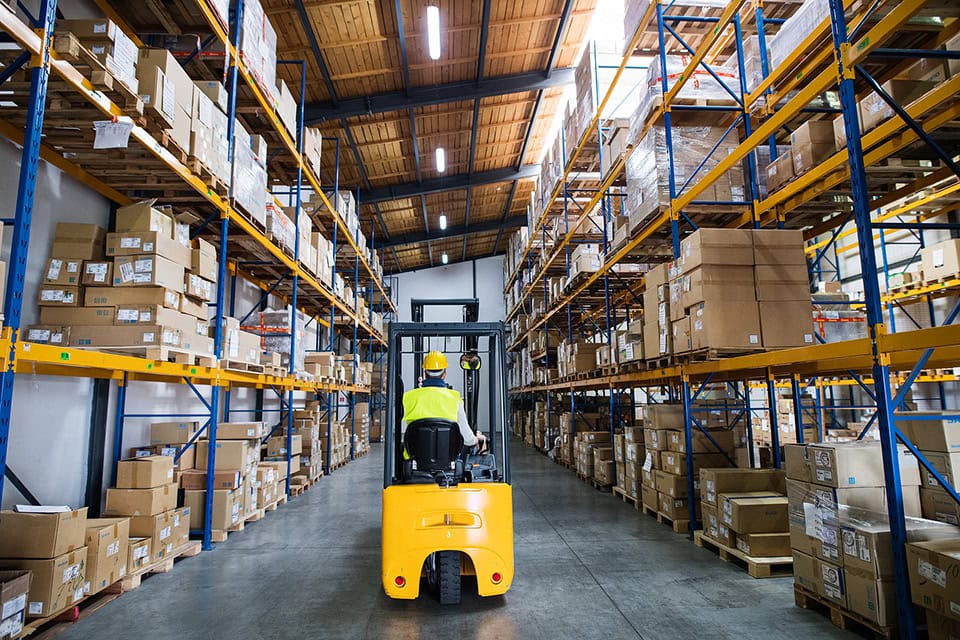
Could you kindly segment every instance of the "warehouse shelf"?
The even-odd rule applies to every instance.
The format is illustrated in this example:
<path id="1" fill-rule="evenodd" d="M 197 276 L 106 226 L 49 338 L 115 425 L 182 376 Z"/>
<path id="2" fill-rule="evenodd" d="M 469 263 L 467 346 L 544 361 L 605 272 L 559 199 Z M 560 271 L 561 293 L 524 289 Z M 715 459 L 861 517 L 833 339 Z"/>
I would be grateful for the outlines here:
<path id="1" fill-rule="evenodd" d="M 867 394 L 872 414 L 862 427 L 861 438 L 874 428 L 882 444 L 898 591 L 897 602 L 903 637 L 915 637 L 906 569 L 896 447 L 898 441 L 909 448 L 929 472 L 930 464 L 894 425 L 913 384 L 955 382 L 960 355 L 960 328 L 953 324 L 960 307 L 952 305 L 941 326 L 897 332 L 893 320 L 893 305 L 956 295 L 960 281 L 953 279 L 882 293 L 877 275 L 890 276 L 885 254 L 882 270 L 874 251 L 857 250 L 884 244 L 897 231 L 913 229 L 923 247 L 923 228 L 958 228 L 954 225 L 932 222 L 956 207 L 960 170 L 938 146 L 949 143 L 949 131 L 960 119 L 960 76 L 941 81 L 907 105 L 887 100 L 896 115 L 860 135 L 857 100 L 907 69 L 909 64 L 943 46 L 960 32 L 957 9 L 936 2 L 930 11 L 950 19 L 927 21 L 924 1 L 859 3 L 846 0 L 829 0 L 830 14 L 767 77 L 743 97 L 739 143 L 696 181 L 678 192 L 670 176 L 670 204 L 656 212 L 618 249 L 602 252 L 600 268 L 568 286 L 560 296 L 549 296 L 545 280 L 558 272 L 553 266 L 570 250 L 571 237 L 593 207 L 607 198 L 632 150 L 628 148 L 580 215 L 570 215 L 567 235 L 540 250 L 538 261 L 528 259 L 551 212 L 547 207 L 536 218 L 513 272 L 507 276 L 505 293 L 518 291 L 510 317 L 522 319 L 511 348 L 523 348 L 532 335 L 547 328 L 572 338 L 578 328 L 610 345 L 611 328 L 631 316 L 631 285 L 612 293 L 608 277 L 640 247 L 672 244 L 675 258 L 681 232 L 702 227 L 776 227 L 804 229 L 809 259 L 816 274 L 826 252 L 858 254 L 864 279 L 863 300 L 847 307 L 864 311 L 866 316 L 849 320 L 866 323 L 866 338 L 702 361 L 674 357 L 672 366 L 647 369 L 643 364 L 607 368 L 606 375 L 586 374 L 512 389 L 519 402 L 532 395 L 545 399 L 548 413 L 555 393 L 569 393 L 569 411 L 573 416 L 585 392 L 609 398 L 611 432 L 622 396 L 613 390 L 657 389 L 685 407 L 685 438 L 690 451 L 695 420 L 690 417 L 691 403 L 703 388 L 719 382 L 768 391 L 766 407 L 750 407 L 749 394 L 742 396 L 746 412 L 769 412 L 770 424 L 776 424 L 776 388 L 787 388 L 798 398 L 802 389 L 815 390 L 817 407 L 837 410 L 833 388 L 858 387 Z M 780 189 L 739 207 L 704 212 L 696 207 L 699 197 L 729 169 L 751 159 L 754 150 L 822 113 L 841 113 L 849 144 Z M 765 13 L 776 4 L 733 0 L 716 20 L 708 19 L 711 34 L 686 51 L 689 61 L 677 84 L 689 79 L 701 60 L 713 62 L 735 45 L 732 61 L 742 56 L 744 17 L 756 16 L 751 25 L 763 33 Z M 643 22 L 655 25 L 659 38 L 652 52 L 665 52 L 669 4 L 654 2 L 648 8 Z M 661 100 L 644 126 L 660 122 L 669 127 L 679 86 L 663 87 Z M 808 109 L 824 92 L 838 92 L 840 109 Z M 780 465 L 777 429 L 773 429 L 774 464 Z M 597 142 L 593 134 L 578 141 L 577 149 Z M 837 239 L 855 237 L 857 241 L 836 250 Z M 585 301 L 591 305 L 585 312 L 577 307 Z M 883 52 L 897 51 L 893 62 Z M 829 404 L 820 400 L 823 393 L 830 394 Z M 565 165 L 560 186 L 570 170 Z M 522 278 L 523 288 L 512 288 Z"/>

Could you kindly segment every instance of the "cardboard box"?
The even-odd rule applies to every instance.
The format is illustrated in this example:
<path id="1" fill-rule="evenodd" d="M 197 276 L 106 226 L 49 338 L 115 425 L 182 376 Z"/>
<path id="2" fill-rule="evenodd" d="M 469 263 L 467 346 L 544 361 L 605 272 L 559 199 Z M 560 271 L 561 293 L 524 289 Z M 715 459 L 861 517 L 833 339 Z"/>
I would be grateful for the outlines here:
<path id="1" fill-rule="evenodd" d="M 81 281 L 82 286 L 109 286 L 112 281 L 113 275 L 113 261 L 84 261 L 82 270 Z"/>
<path id="2" fill-rule="evenodd" d="M 702 499 L 706 504 L 716 505 L 718 494 L 744 492 L 763 491 L 786 494 L 786 478 L 783 470 L 769 469 L 721 469 L 705 468 L 700 470 L 700 477 L 702 489 Z"/>
<path id="3" fill-rule="evenodd" d="M 239 489 L 242 485 L 242 473 L 238 470 L 214 471 L 214 489 Z M 181 488 L 187 490 L 206 490 L 207 476 L 207 471 L 191 470 L 186 470 L 181 474 L 180 481 Z"/>
<path id="4" fill-rule="evenodd" d="M 846 443 L 819 443 L 808 445 L 813 462 L 814 482 L 823 485 L 841 488 L 846 487 L 882 487 L 885 483 L 882 464 L 881 442 L 859 442 Z M 899 447 L 901 485 L 906 486 L 920 486 L 920 479 L 918 461 L 905 447 Z"/>
<path id="5" fill-rule="evenodd" d="M 172 129 L 175 124 L 176 111 L 175 88 L 159 66 L 140 64 L 137 69 L 138 93 L 144 105 L 145 112 L 149 113 L 166 129 Z"/>
<path id="6" fill-rule="evenodd" d="M 183 291 L 185 267 L 160 256 L 147 254 L 143 255 L 123 256 L 115 258 L 113 287 L 147 286 L 152 287 L 159 287 L 178 292 Z"/>
<path id="7" fill-rule="evenodd" d="M 668 451 L 662 451 L 660 454 L 660 469 L 669 473 L 676 475 L 686 475 L 687 471 L 686 454 Z M 727 460 L 723 454 L 705 453 L 703 454 L 693 454 L 693 463 L 694 473 L 698 475 L 701 468 L 718 467 L 730 466 Z"/>
<path id="8" fill-rule="evenodd" d="M 51 254 L 58 257 L 85 260 L 101 260 L 104 256 L 104 242 L 106 233 L 104 229 L 94 224 L 73 223 L 59 222 L 56 226 L 54 241 L 51 250 Z"/>
<path id="9" fill-rule="evenodd" d="M 167 212 L 155 207 L 156 200 L 151 200 L 142 201 L 126 206 L 118 208 L 115 215 L 115 232 L 122 234 L 129 232 L 157 232 L 166 239 L 174 239 L 174 221 L 172 216 Z M 149 249 L 139 253 L 151 253 Z"/>
<path id="10" fill-rule="evenodd" d="M 192 520 L 191 517 L 191 509 L 188 507 L 180 507 L 172 512 L 173 540 L 173 546 L 175 551 L 189 542 L 190 529 Z"/>
<path id="11" fill-rule="evenodd" d="M 813 482 L 814 475 L 813 468 L 813 462 L 811 453 L 807 446 L 803 444 L 783 444 L 784 456 L 784 468 L 788 478 L 808 483 Z"/>
<path id="12" fill-rule="evenodd" d="M 81 291 L 80 286 L 54 285 L 42 285 L 39 287 L 38 302 L 38 306 L 71 307 L 76 307 L 80 305 Z"/>
<path id="13" fill-rule="evenodd" d="M 679 260 L 682 275 L 688 273 L 701 265 L 707 264 L 720 265 L 744 265 L 749 266 L 753 264 L 753 242 L 750 230 L 742 229 L 715 229 L 702 228 L 683 239 L 681 243 L 681 254 Z"/>
<path id="14" fill-rule="evenodd" d="M 184 280 L 184 294 L 200 300 L 209 302 L 214 299 L 216 288 L 214 283 L 199 276 L 192 273 L 187 273 Z"/>
<path id="15" fill-rule="evenodd" d="M 929 247 L 923 248 L 921 252 L 922 270 L 924 277 L 927 281 L 934 281 L 952 279 L 960 272 L 960 239 L 950 239 Z"/>
<path id="16" fill-rule="evenodd" d="M 183 422 L 170 422 L 152 423 L 150 426 L 150 443 L 155 445 L 162 444 L 187 444 L 196 434 L 200 428 L 200 423 L 196 421 L 187 421 Z"/>
<path id="17" fill-rule="evenodd" d="M 737 549 L 752 557 L 782 557 L 791 555 L 790 538 L 789 533 L 777 532 L 773 533 L 737 533 Z"/>
<path id="18" fill-rule="evenodd" d="M 267 436 L 270 430 L 263 422 L 239 422 L 235 423 L 222 423 L 217 425 L 217 440 L 238 440 L 261 439 Z"/>
<path id="19" fill-rule="evenodd" d="M 920 451 L 934 469 L 953 487 L 960 487 L 960 451 L 953 453 L 944 453 L 937 451 Z M 941 485 L 937 482 L 936 478 L 926 470 L 926 468 L 921 466 L 920 469 L 922 486 L 927 488 L 942 489 Z"/>
<path id="20" fill-rule="evenodd" d="M 688 498 L 688 477 L 685 475 L 676 475 L 660 470 L 655 471 L 656 481 L 656 487 L 658 492 L 673 498 L 685 499 Z M 698 499 L 700 495 L 700 481 L 698 477 L 694 482 L 695 495 L 694 498 Z"/>
<path id="21" fill-rule="evenodd" d="M 83 261 L 78 259 L 64 259 L 55 257 L 51 257 L 47 263 L 43 282 L 44 284 L 77 286 L 81 284 Z"/>
<path id="22" fill-rule="evenodd" d="M 86 534 L 87 559 L 85 593 L 91 596 L 126 576 L 129 532 L 129 518 L 114 518 L 112 519 L 91 519 L 87 521 Z"/>
<path id="23" fill-rule="evenodd" d="M 134 450 L 132 455 L 139 456 L 160 455 L 174 458 L 174 478 L 178 477 L 176 472 L 188 469 L 193 469 L 195 462 L 195 446 L 191 445 L 190 447 L 184 449 L 181 444 L 161 444 Z M 175 457 L 179 454 L 179 458 Z"/>
<path id="24" fill-rule="evenodd" d="M 754 271 L 753 266 L 737 265 L 703 265 L 682 276 L 681 283 L 682 292 L 680 302 L 682 308 L 690 308 L 703 301 L 715 299 L 740 300 L 752 302 L 756 299 Z"/>
<path id="25" fill-rule="evenodd" d="M 177 488 L 175 484 L 167 484 L 162 486 L 146 489 L 125 489 L 111 488 L 107 489 L 105 515 L 112 516 L 130 516 L 155 515 L 175 508 L 177 499 Z"/>
<path id="26" fill-rule="evenodd" d="M 789 300 L 810 302 L 811 296 L 809 278 L 806 266 L 802 265 L 776 264 L 778 265 L 756 265 L 755 270 L 757 301 L 780 301 Z"/>
<path id="27" fill-rule="evenodd" d="M 774 533 L 787 532 L 789 527 L 788 500 L 786 496 L 779 495 L 774 492 L 758 491 L 753 492 L 718 494 L 718 510 L 721 522 L 737 533 Z"/>
<path id="28" fill-rule="evenodd" d="M 692 433 L 693 453 L 716 453 L 721 450 L 727 452 L 732 451 L 734 447 L 734 434 L 733 430 L 719 431 L 710 431 L 709 437 L 694 427 Z M 669 435 L 668 450 L 682 453 L 686 452 L 686 442 L 685 433 L 680 431 L 671 431 Z M 702 418 L 702 415 L 697 417 Z"/>
<path id="29" fill-rule="evenodd" d="M 660 493 L 658 496 L 658 509 L 660 513 L 674 520 L 689 520 L 690 517 L 689 504 L 688 500 L 676 498 Z M 699 503 L 697 503 L 696 509 L 699 519 Z"/>
<path id="30" fill-rule="evenodd" d="M 766 184 L 768 193 L 772 193 L 791 181 L 795 176 L 792 151 L 787 151 L 778 157 L 766 167 Z"/>
<path id="31" fill-rule="evenodd" d="M 681 319 L 671 323 L 671 327 L 673 338 L 673 352 L 678 354 L 690 351 L 692 347 L 691 332 L 691 322 L 689 316 L 686 316 Z"/>
<path id="32" fill-rule="evenodd" d="M 181 343 L 180 333 L 177 329 L 153 325 L 134 325 L 103 327 L 99 326 L 78 326 L 71 327 L 70 338 L 70 346 L 81 347 L 132 346 L 169 346 L 178 347 Z"/>
<path id="33" fill-rule="evenodd" d="M 127 566 L 127 573 L 133 573 L 151 564 L 152 554 L 152 540 L 148 537 L 130 537 L 128 541 Z"/>
<path id="34" fill-rule="evenodd" d="M 925 610 L 928 632 L 928 640 L 956 640 L 960 639 L 960 621 L 938 614 L 931 610 Z"/>
<path id="35" fill-rule="evenodd" d="M 805 346 L 816 344 L 813 320 L 813 309 L 810 301 L 765 301 L 758 303 L 760 316 L 761 331 L 763 347 L 769 349 L 776 349 Z"/>
<path id="36" fill-rule="evenodd" d="M 3 559 L 0 563 L 8 568 L 32 571 L 32 579 L 26 607 L 28 618 L 46 617 L 57 613 L 81 600 L 84 596 L 85 570 L 87 551 L 86 546 L 49 559 Z"/>
<path id="37" fill-rule="evenodd" d="M 896 103 L 905 107 L 934 88 L 937 83 L 913 79 L 892 79 L 882 84 L 882 89 L 893 98 Z M 860 101 L 859 106 L 862 119 L 863 132 L 867 132 L 878 126 L 884 121 L 895 116 L 893 109 L 877 94 L 872 91 Z"/>
<path id="38" fill-rule="evenodd" d="M 234 526 L 241 522 L 243 515 L 243 500 L 242 489 L 235 490 L 214 490 L 213 507 L 213 513 L 211 526 L 213 529 L 224 530 Z M 197 491 L 189 490 L 184 492 L 184 504 L 190 508 L 192 513 L 204 513 L 206 491 Z"/>
<path id="39" fill-rule="evenodd" d="M 792 132 L 790 140 L 795 174 L 799 175 L 812 168 L 820 162 L 831 156 L 836 150 L 832 120 L 809 120 Z"/>
<path id="40" fill-rule="evenodd" d="M 895 585 L 893 581 L 878 581 L 849 570 L 845 566 L 843 572 L 845 583 L 847 609 L 880 626 L 886 627 L 895 623 L 897 615 Z"/>
<path id="41" fill-rule="evenodd" d="M 106 307 L 79 308 L 71 307 L 53 307 L 45 306 L 39 308 L 41 324 L 49 326 L 67 326 L 73 324 L 95 326 L 112 326 L 114 322 L 114 309 Z"/>
<path id="42" fill-rule="evenodd" d="M 692 349 L 738 349 L 749 350 L 761 348 L 762 344 L 758 305 L 754 302 L 718 300 L 708 300 L 690 309 Z"/>
<path id="43" fill-rule="evenodd" d="M 209 318 L 208 305 L 204 302 L 194 300 L 186 296 L 181 296 L 179 310 L 180 312 L 194 317 L 207 323 Z M 209 332 L 209 326 L 205 334 L 207 336 Z"/>
<path id="44" fill-rule="evenodd" d="M 151 555 L 148 563 L 153 563 L 166 557 L 173 547 L 173 510 L 168 510 L 152 515 L 142 515 L 130 518 L 130 534 L 137 537 L 148 537 L 151 541 Z"/>
<path id="45" fill-rule="evenodd" d="M 251 453 L 246 440 L 217 440 L 216 445 L 216 453 L 215 470 L 245 470 L 250 462 Z M 197 470 L 207 470 L 209 440 L 198 440 L 197 445 L 196 466 Z"/>
<path id="46" fill-rule="evenodd" d="M 641 500 L 643 505 L 653 509 L 659 509 L 659 495 L 655 488 L 643 485 L 641 491 Z"/>
<path id="47" fill-rule="evenodd" d="M 287 455 L 287 436 L 273 436 L 267 442 L 267 456 L 272 457 L 282 457 Z M 299 455 L 302 451 L 302 440 L 300 435 L 292 435 L 291 440 L 290 451 L 291 455 Z"/>
<path id="48" fill-rule="evenodd" d="M 122 460 L 117 463 L 117 476 L 116 487 L 122 489 L 149 489 L 166 485 L 173 482 L 173 458 L 168 456 L 155 455 Z"/>
<path id="49" fill-rule="evenodd" d="M 191 252 L 191 263 L 190 268 L 191 272 L 213 282 L 217 280 L 219 267 L 216 247 L 212 244 L 200 238 L 195 238 L 193 242 L 193 248 Z"/>
<path id="50" fill-rule="evenodd" d="M 181 244 L 178 240 L 165 236 L 163 232 L 151 231 L 131 231 L 120 233 L 111 233 L 107 235 L 106 246 L 106 253 L 108 257 L 147 255 L 154 255 L 162 257 L 185 268 L 189 268 L 191 264 L 191 249 Z"/>
<path id="51" fill-rule="evenodd" d="M 2 611 L 2 620 L 0 620 L 0 638 L 19 638 L 22 631 L 26 615 L 27 598 L 31 585 L 32 575 L 29 571 L 17 570 L 0 570 L 0 611 Z"/>
<path id="52" fill-rule="evenodd" d="M 87 507 L 71 511 L 50 513 L 22 513 L 9 510 L 0 511 L 0 557 L 13 558 L 53 558 L 83 547 L 87 516 Z"/>
<path id="53" fill-rule="evenodd" d="M 955 620 L 960 620 L 960 538 L 956 538 L 907 543 L 906 547 L 908 571 L 910 576 L 910 587 L 913 603 Z"/>
<path id="54" fill-rule="evenodd" d="M 862 512 L 856 512 L 854 517 L 844 519 L 840 524 L 840 529 L 842 544 L 842 564 L 848 570 L 868 577 L 873 580 L 892 580 L 895 576 L 889 525 L 887 517 L 881 515 L 871 516 Z M 905 519 L 907 542 L 917 542 L 957 537 L 958 533 L 956 526 L 934 521 L 909 517 Z"/>
<path id="55" fill-rule="evenodd" d="M 793 265 L 802 266 L 806 271 L 807 265 L 804 248 L 805 244 L 802 231 L 781 229 L 754 229 L 752 233 L 754 249 L 754 265 Z"/>
<path id="56" fill-rule="evenodd" d="M 70 327 L 66 326 L 42 325 L 32 325 L 27 327 L 22 336 L 26 341 L 43 344 L 66 345 L 69 343 L 69 339 Z"/>
<path id="57" fill-rule="evenodd" d="M 906 434 L 916 447 L 922 450 L 950 453 L 960 452 L 960 418 L 938 412 L 903 412 L 897 414 L 897 426 Z M 942 419 L 920 419 L 925 416 L 942 416 Z M 915 415 L 916 419 L 912 419 Z"/>
<path id="58" fill-rule="evenodd" d="M 98 306 L 115 307 L 131 304 L 156 305 L 162 305 L 170 309 L 179 309 L 181 296 L 179 292 L 157 287 L 120 288 L 106 287 L 89 287 L 84 289 L 83 304 L 88 307 Z"/>
<path id="59" fill-rule="evenodd" d="M 921 487 L 920 491 L 921 511 L 924 518 L 950 524 L 955 526 L 960 525 L 960 506 L 954 501 L 952 497 L 943 490 L 925 487 Z"/>

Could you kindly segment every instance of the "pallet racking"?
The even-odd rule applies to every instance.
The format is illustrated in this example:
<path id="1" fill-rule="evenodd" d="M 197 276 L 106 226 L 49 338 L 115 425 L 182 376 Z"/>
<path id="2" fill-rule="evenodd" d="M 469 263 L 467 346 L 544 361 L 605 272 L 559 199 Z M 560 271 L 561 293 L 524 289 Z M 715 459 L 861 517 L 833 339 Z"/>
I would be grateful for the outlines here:
<path id="1" fill-rule="evenodd" d="M 29 25 L 5 6 L 0 7 L 0 28 L 16 46 L 0 78 L 13 93 L 14 108 L 4 108 L 0 132 L 23 147 L 22 156 L 0 350 L 0 468 L 5 472 L 14 378 L 23 372 L 114 381 L 118 385 L 113 455 L 114 468 L 122 453 L 124 417 L 150 417 L 126 412 L 126 391 L 131 382 L 186 384 L 204 406 L 205 432 L 210 441 L 208 467 L 214 468 L 217 423 L 231 415 L 230 390 L 244 387 L 275 392 L 290 426 L 296 393 L 316 397 L 347 393 L 351 413 L 357 396 L 370 390 L 353 379 L 345 385 L 297 377 L 292 356 L 286 375 L 280 376 L 197 363 L 179 363 L 25 342 L 19 334 L 24 283 L 39 159 L 44 159 L 120 206 L 153 192 L 182 207 L 204 212 L 191 228 L 191 238 L 203 234 L 211 238 L 219 248 L 217 295 L 214 303 L 215 353 L 223 353 L 223 317 L 235 314 L 235 295 L 227 296 L 228 288 L 235 293 L 238 277 L 251 282 L 262 291 L 261 304 L 272 294 L 292 307 L 290 352 L 297 348 L 296 316 L 301 313 L 317 326 L 317 349 L 321 346 L 321 326 L 327 330 L 331 350 L 338 332 L 350 342 L 350 353 L 355 359 L 365 338 L 371 354 L 386 344 L 383 335 L 374 326 L 372 298 L 376 292 L 380 311 L 394 312 L 394 292 L 384 286 L 376 268 L 360 251 L 359 226 L 351 230 L 323 192 L 319 179 L 303 159 L 305 61 L 279 61 L 299 68 L 301 93 L 295 137 L 285 130 L 275 110 L 238 54 L 243 0 L 233 2 L 233 21 L 223 25 L 206 0 L 190 3 L 228 54 L 224 70 L 229 98 L 228 125 L 231 165 L 233 157 L 233 133 L 240 99 L 257 107 L 256 132 L 278 142 L 284 157 L 268 169 L 281 178 L 291 179 L 279 162 L 294 168 L 293 184 L 285 183 L 293 205 L 301 206 L 303 190 L 309 186 L 320 202 L 313 219 L 331 223 L 335 256 L 338 242 L 347 247 L 339 263 L 343 272 L 352 264 L 353 301 L 337 295 L 334 281 L 338 266 L 335 262 L 330 282 L 321 282 L 300 264 L 299 232 L 292 255 L 273 242 L 262 229 L 233 205 L 232 192 L 218 193 L 159 140 L 129 104 L 120 106 L 54 49 L 57 0 L 41 0 L 38 17 L 28 16 Z M 123 171 L 103 153 L 67 153 L 77 147 L 63 127 L 84 128 L 93 120 L 105 118 L 131 125 L 130 143 L 124 155 L 130 168 Z M 201 529 L 204 550 L 211 548 L 212 474 L 208 475 L 207 499 Z M 58 101 L 57 127 L 45 127 L 45 110 L 54 82 Z M 100 6 L 132 36 L 133 32 L 120 15 L 127 7 L 100 1 Z M 361 294 L 368 298 L 368 316 L 363 318 L 356 311 Z M 335 176 L 334 193 L 340 187 Z"/>
<path id="2" fill-rule="evenodd" d="M 951 305 L 938 325 L 897 332 L 893 310 L 899 302 L 957 295 L 951 283 L 901 292 L 890 290 L 886 246 L 889 232 L 908 230 L 923 247 L 923 231 L 958 228 L 954 222 L 928 222 L 953 210 L 960 172 L 941 134 L 960 119 L 960 77 L 947 78 L 910 104 L 900 105 L 880 86 L 920 58 L 956 60 L 960 53 L 943 48 L 960 30 L 955 8 L 922 0 L 903 2 L 829 0 L 829 13 L 780 64 L 771 65 L 764 42 L 770 29 L 793 11 L 791 4 L 741 0 L 695 9 L 685 2 L 652 0 L 629 38 L 619 69 L 582 138 L 563 156 L 568 159 L 550 196 L 532 210 L 530 229 L 505 280 L 505 293 L 518 299 L 507 318 L 528 315 L 511 348 L 518 351 L 537 329 L 554 330 L 571 338 L 578 332 L 610 345 L 612 329 L 637 310 L 635 282 L 620 283 L 619 292 L 610 290 L 616 265 L 630 262 L 637 251 L 677 257 L 682 234 L 700 227 L 804 228 L 811 274 L 823 281 L 828 252 L 833 252 L 833 277 L 840 280 L 839 253 L 857 251 L 864 295 L 852 305 L 865 313 L 866 337 L 798 348 L 703 361 L 669 360 L 618 372 L 533 383 L 514 389 L 517 405 L 529 408 L 532 397 L 545 397 L 548 413 L 554 392 L 570 395 L 569 413 L 577 415 L 577 394 L 592 393 L 609 398 L 611 435 L 621 391 L 683 404 L 686 450 L 691 452 L 693 431 L 705 433 L 693 404 L 712 384 L 728 385 L 735 399 L 733 423 L 744 420 L 749 433 L 752 413 L 766 413 L 771 425 L 773 464 L 780 467 L 776 388 L 790 388 L 796 400 L 805 389 L 813 390 L 818 430 L 839 411 L 869 408 L 872 413 L 859 438 L 875 427 L 881 441 L 895 571 L 897 610 L 902 638 L 916 637 L 904 548 L 906 535 L 897 461 L 898 442 L 907 447 L 957 503 L 960 497 L 897 427 L 897 415 L 914 384 L 954 382 L 953 368 L 960 353 L 959 303 Z M 613 163 L 580 215 L 568 216 L 568 185 L 585 150 L 603 148 L 603 111 L 633 53 L 639 49 L 663 54 L 678 49 L 688 56 L 684 71 L 668 85 L 665 58 L 662 54 L 660 98 L 644 128 L 655 122 L 666 129 L 670 203 L 639 228 L 621 248 L 611 250 L 607 231 L 629 149 Z M 754 150 L 767 145 L 776 157 L 776 137 L 810 119 L 841 113 L 848 145 L 776 192 L 760 196 Z M 736 147 L 697 179 L 681 185 L 674 175 L 670 128 L 685 112 L 726 114 L 727 135 L 739 135 Z M 545 283 L 550 275 L 568 276 L 574 233 L 598 204 L 603 212 L 601 267 L 550 300 Z M 728 55 L 739 67 L 741 83 L 732 107 L 680 104 L 674 99 L 696 70 L 714 75 L 713 62 Z M 748 189 L 745 201 L 707 202 L 699 198 L 727 169 L 744 162 Z M 873 90 L 896 115 L 861 135 L 857 98 Z M 744 43 L 748 32 L 757 35 L 764 79 L 750 92 L 744 82 Z M 907 151 L 928 162 L 919 170 L 888 161 Z M 563 233 L 551 247 L 546 238 L 548 218 L 560 216 Z M 868 399 L 863 405 L 841 403 L 838 389 L 855 389 Z M 766 406 L 751 405 L 750 389 L 766 391 Z M 687 455 L 688 495 L 694 495 L 692 457 Z M 926 9 L 949 18 L 943 21 L 915 19 Z M 826 91 L 836 92 L 835 104 L 814 101 Z M 795 424 L 803 424 L 803 407 L 794 402 Z M 837 250 L 837 238 L 855 238 L 855 244 Z M 696 522 L 694 501 L 690 500 L 690 520 Z M 584 301 L 600 307 L 583 313 Z M 941 408 L 947 407 L 941 385 Z"/>

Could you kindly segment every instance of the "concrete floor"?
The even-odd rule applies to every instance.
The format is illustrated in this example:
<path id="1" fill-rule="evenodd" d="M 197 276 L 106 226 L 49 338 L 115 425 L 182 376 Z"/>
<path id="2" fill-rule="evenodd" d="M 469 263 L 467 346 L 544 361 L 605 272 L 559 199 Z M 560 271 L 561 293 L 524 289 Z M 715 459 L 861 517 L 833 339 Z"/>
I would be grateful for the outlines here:
<path id="1" fill-rule="evenodd" d="M 96 638 L 258 640 L 351 638 L 501 640 L 547 635 L 552 638 L 732 639 L 849 638 L 820 615 L 794 607 L 790 578 L 756 580 L 611 496 L 602 495 L 531 449 L 513 442 L 516 576 L 510 593 L 488 601 L 466 593 L 461 607 L 442 607 L 427 595 L 414 602 L 390 601 L 380 588 L 380 535 L 381 447 L 322 481 L 316 487 L 208 553 L 178 562 L 173 572 L 151 576 L 143 584 L 59 635 L 64 640 Z"/>

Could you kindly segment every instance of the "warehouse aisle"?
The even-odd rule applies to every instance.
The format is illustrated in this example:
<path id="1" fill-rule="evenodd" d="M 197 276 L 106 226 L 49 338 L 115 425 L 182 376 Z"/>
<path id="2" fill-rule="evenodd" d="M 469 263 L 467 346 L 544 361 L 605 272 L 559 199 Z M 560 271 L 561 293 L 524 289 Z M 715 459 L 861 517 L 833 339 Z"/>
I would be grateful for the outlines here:
<path id="1" fill-rule="evenodd" d="M 462 607 L 443 607 L 426 597 L 414 602 L 388 601 L 380 587 L 380 527 L 381 447 L 331 476 L 305 494 L 210 552 L 178 563 L 173 573 L 157 575 L 60 635 L 65 640 L 130 637 L 131 624 L 138 640 L 203 637 L 208 640 L 338 638 L 442 638 L 505 640 L 547 634 L 553 638 L 638 638 L 765 639 L 849 637 L 817 614 L 794 608 L 790 579 L 755 580 L 619 501 L 602 495 L 531 449 L 513 442 L 517 579 L 506 597 L 487 601 L 465 594 Z"/>

